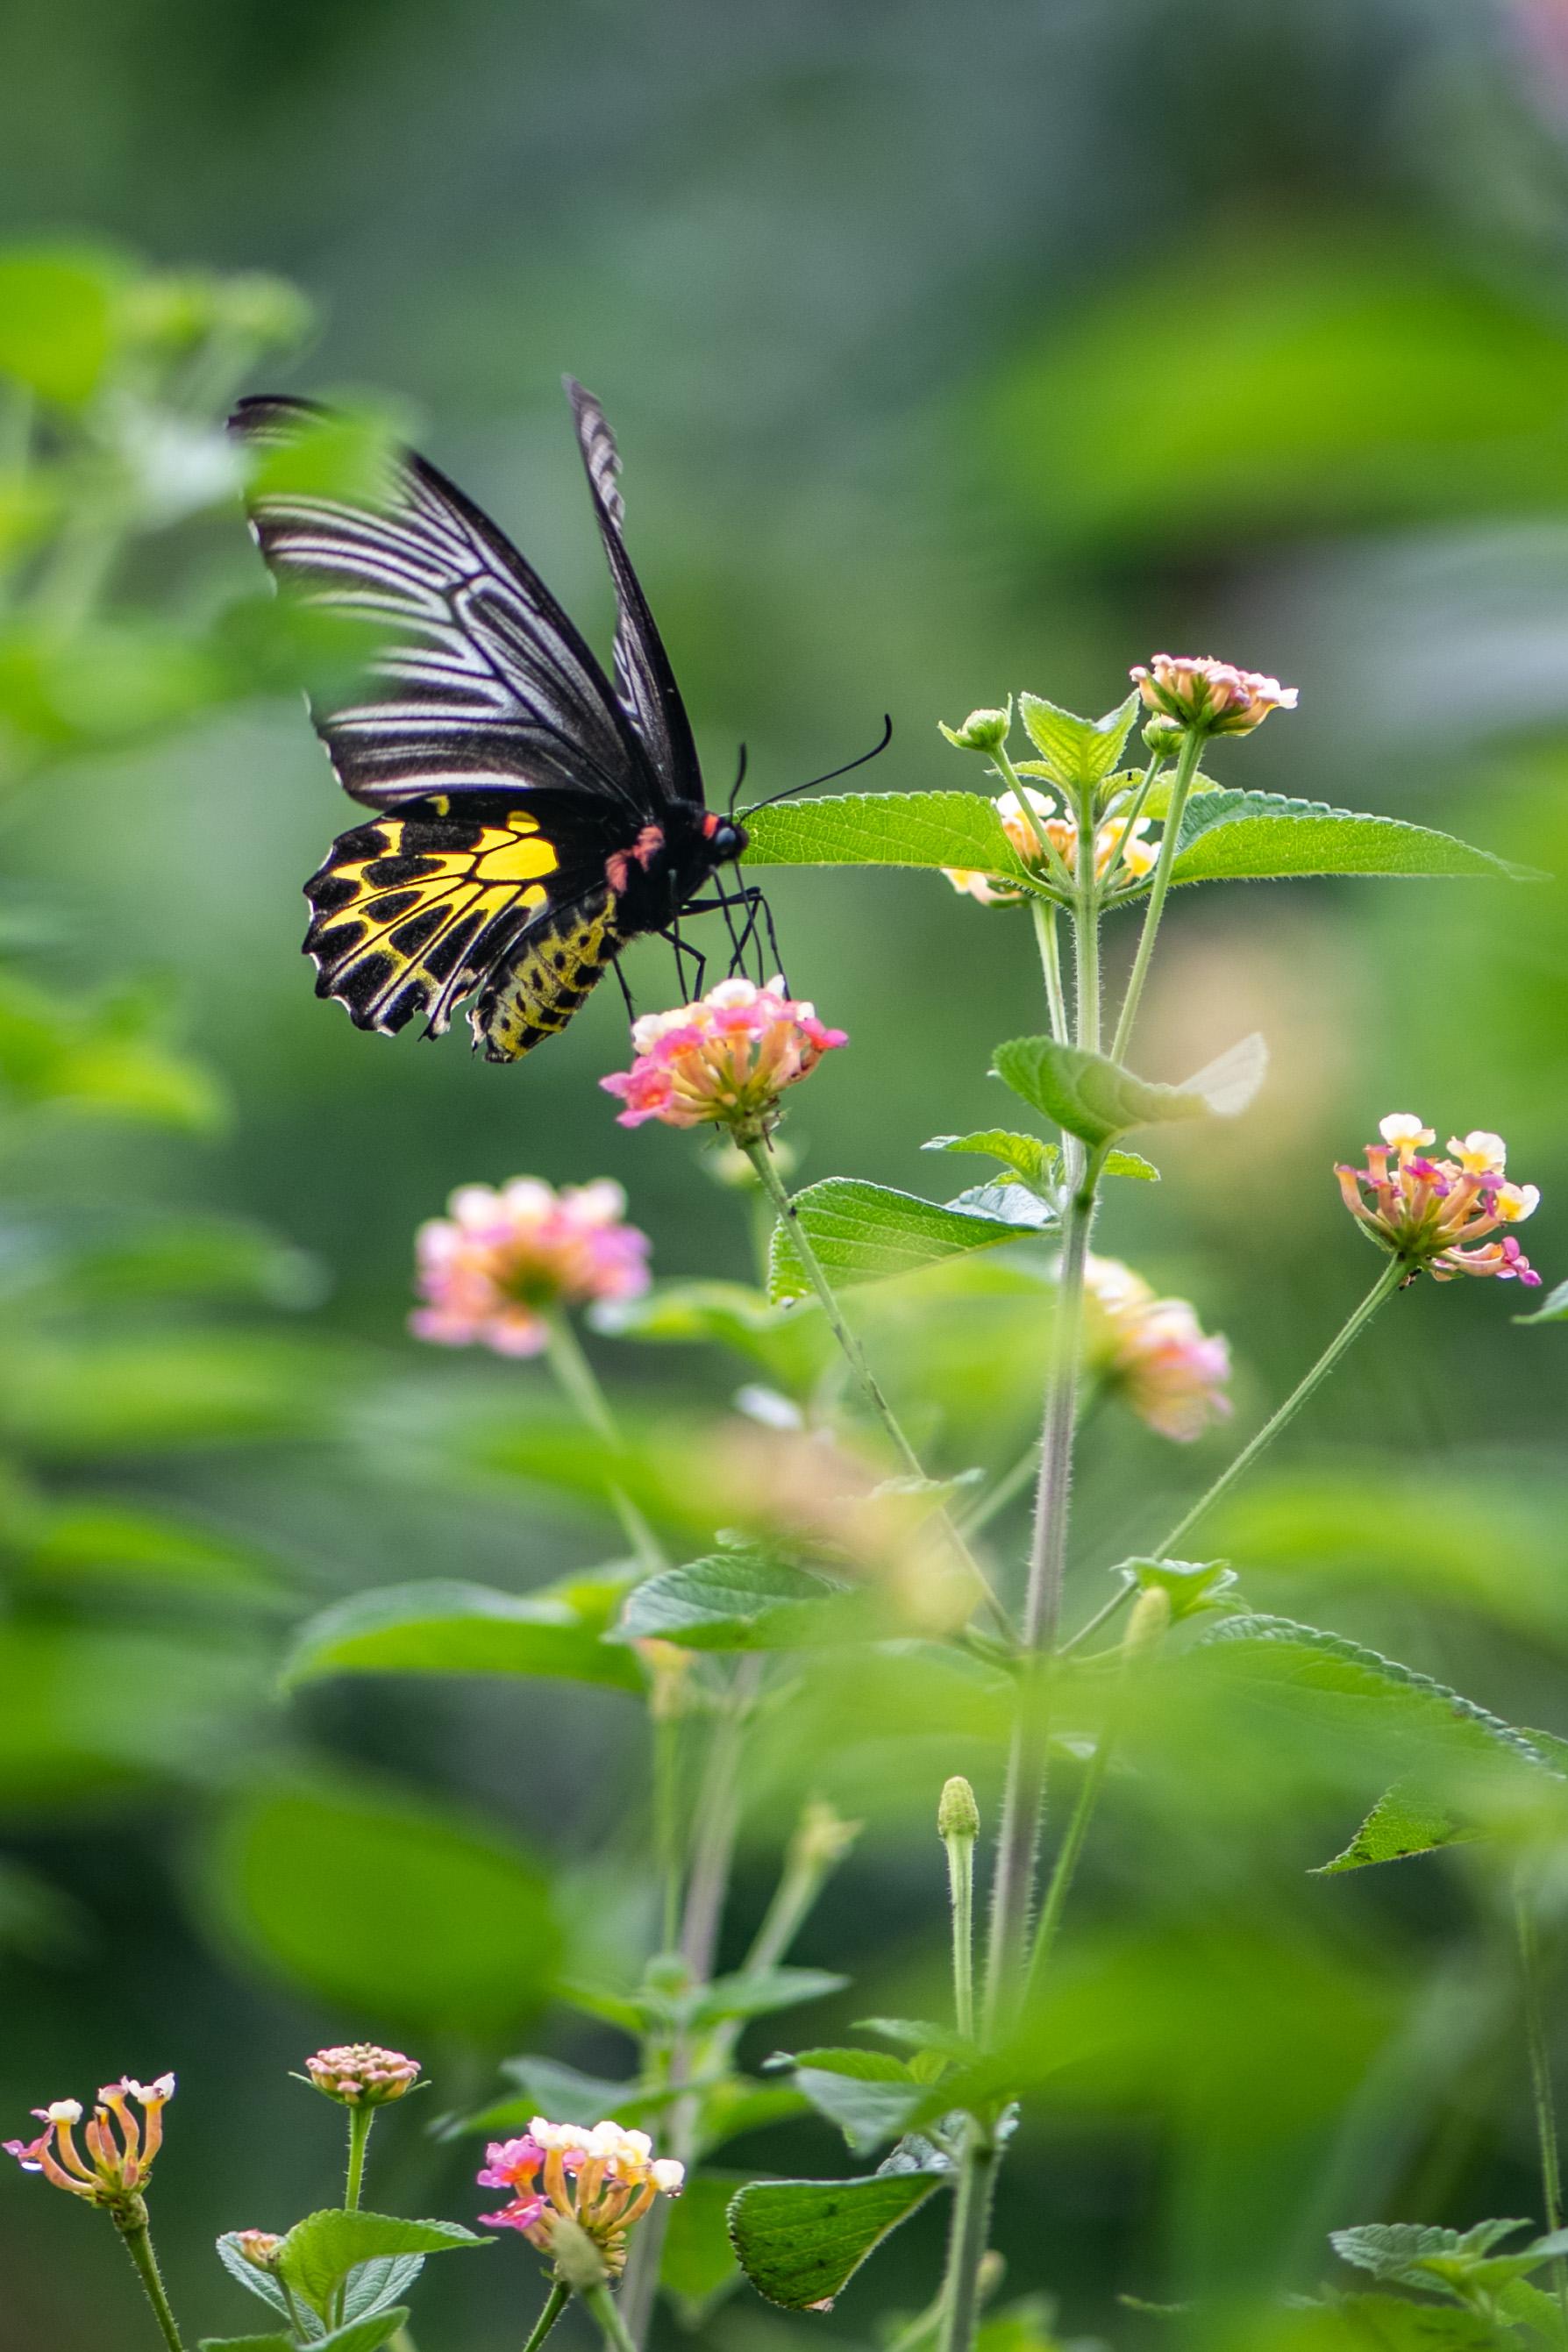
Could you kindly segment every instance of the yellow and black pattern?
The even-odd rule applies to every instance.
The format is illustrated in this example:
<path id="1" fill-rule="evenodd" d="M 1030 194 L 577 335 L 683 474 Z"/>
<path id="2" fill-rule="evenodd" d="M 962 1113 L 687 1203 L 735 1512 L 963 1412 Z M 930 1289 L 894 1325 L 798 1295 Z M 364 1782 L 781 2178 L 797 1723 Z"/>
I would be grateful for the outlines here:
<path id="1" fill-rule="evenodd" d="M 468 1017 L 476 1043 L 489 1062 L 512 1062 L 565 1027 L 626 940 L 616 922 L 616 900 L 607 885 L 601 884 L 557 911 L 542 913 L 529 925 L 501 967 L 493 972 Z"/>
<path id="2" fill-rule="evenodd" d="M 318 967 L 317 992 L 343 1003 L 357 1026 L 393 1034 L 422 1013 L 430 1034 L 445 1032 L 456 1003 L 493 970 L 561 887 L 559 853 L 528 809 L 515 807 L 476 817 L 453 814 L 450 802 L 434 795 L 416 814 L 390 814 L 342 835 L 305 889 L 314 915 L 304 946 Z"/>

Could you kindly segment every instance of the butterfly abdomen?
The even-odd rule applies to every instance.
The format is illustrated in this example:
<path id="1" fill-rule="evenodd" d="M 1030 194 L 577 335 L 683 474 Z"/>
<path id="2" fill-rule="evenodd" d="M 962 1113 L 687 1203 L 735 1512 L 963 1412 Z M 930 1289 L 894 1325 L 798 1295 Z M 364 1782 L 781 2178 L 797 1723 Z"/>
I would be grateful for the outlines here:
<path id="1" fill-rule="evenodd" d="M 565 1027 L 626 939 L 615 893 L 606 884 L 557 911 L 538 916 L 500 965 L 492 971 L 468 1017 L 476 1045 L 492 1063 L 515 1060 Z"/>

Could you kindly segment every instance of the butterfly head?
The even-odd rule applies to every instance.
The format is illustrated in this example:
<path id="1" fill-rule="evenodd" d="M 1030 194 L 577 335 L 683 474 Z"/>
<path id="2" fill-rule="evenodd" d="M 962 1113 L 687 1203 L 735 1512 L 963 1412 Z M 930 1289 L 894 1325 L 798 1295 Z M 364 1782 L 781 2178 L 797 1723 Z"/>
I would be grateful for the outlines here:
<path id="1" fill-rule="evenodd" d="M 744 827 L 731 817 L 710 811 L 702 818 L 701 831 L 710 856 L 714 863 L 725 863 L 739 858 L 748 845 L 748 835 Z"/>

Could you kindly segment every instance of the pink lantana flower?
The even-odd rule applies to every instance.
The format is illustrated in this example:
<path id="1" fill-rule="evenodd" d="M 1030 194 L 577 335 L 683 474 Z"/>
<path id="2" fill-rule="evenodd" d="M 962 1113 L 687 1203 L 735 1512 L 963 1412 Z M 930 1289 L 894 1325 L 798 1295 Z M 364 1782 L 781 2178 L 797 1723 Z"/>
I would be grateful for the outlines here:
<path id="1" fill-rule="evenodd" d="M 1232 1408 L 1226 1388 L 1231 1370 L 1229 1346 L 1222 1336 L 1205 1334 L 1192 1304 L 1181 1299 L 1159 1298 L 1144 1280 L 1121 1262 L 1090 1256 L 1086 1266 L 1086 1284 L 1090 1302 L 1089 1356 L 1089 1365 L 1153 1431 L 1177 1443 L 1193 1443 L 1213 1423 L 1229 1417 Z"/>
<path id="2" fill-rule="evenodd" d="M 993 803 L 1009 842 L 1024 864 L 1043 877 L 1053 869 L 1042 844 L 1048 842 L 1070 875 L 1077 873 L 1079 828 L 1070 814 L 1060 813 L 1053 797 L 1026 785 L 1023 801 L 1010 789 Z M 1095 873 L 1102 879 L 1116 862 L 1132 880 L 1145 878 L 1157 862 L 1158 844 L 1146 839 L 1151 821 L 1111 818 L 1098 827 L 1095 838 Z M 977 871 L 942 868 L 954 888 L 988 906 L 1022 904 L 1024 891 L 1005 878 Z"/>
<path id="3" fill-rule="evenodd" d="M 312 2085 L 325 2095 L 344 2105 L 373 2107 L 401 2098 L 419 2084 L 420 2063 L 379 2044 L 331 2045 L 305 2060 L 306 2073 Z"/>
<path id="4" fill-rule="evenodd" d="M 146 2086 L 128 2077 L 99 2090 L 92 2116 L 84 2126 L 85 2162 L 73 2136 L 83 2116 L 81 2103 L 68 2098 L 33 2112 L 45 2127 L 34 2141 L 11 2140 L 0 2145 L 27 2171 L 39 2172 L 54 2185 L 99 2206 L 125 2215 L 140 2210 L 138 2201 L 163 2141 L 162 2112 L 176 2085 L 171 2072 Z M 132 2100 L 143 2110 L 140 2122 L 130 2110 Z"/>
<path id="5" fill-rule="evenodd" d="M 537 1179 L 520 1177 L 497 1189 L 479 1184 L 461 1187 L 450 1196 L 447 1217 L 426 1222 L 418 1232 L 416 1284 L 424 1303 L 410 1316 L 410 1328 L 417 1338 L 449 1346 L 481 1344 L 500 1354 L 522 1357 L 540 1353 L 548 1342 L 551 1310 L 640 1295 L 648 1286 L 648 1238 L 625 1221 L 626 1194 L 609 1179 L 557 1191 Z"/>
<path id="6" fill-rule="evenodd" d="M 739 1143 L 756 1142 L 768 1133 L 775 1118 L 782 1092 L 808 1076 L 825 1054 L 847 1043 L 847 1033 L 824 1026 L 811 1003 L 791 1000 L 780 977 L 762 986 L 736 977 L 722 982 L 698 1003 L 639 1019 L 632 1030 L 636 1056 L 632 1068 L 601 1079 L 603 1087 L 624 1102 L 617 1122 L 634 1128 L 652 1118 L 682 1129 L 709 1123 L 727 1127 Z"/>
<path id="7" fill-rule="evenodd" d="M 1282 686 L 1277 678 L 1239 668 L 1211 656 L 1194 657 L 1155 654 L 1148 666 L 1135 666 L 1130 672 L 1146 707 L 1186 729 L 1212 736 L 1250 732 L 1274 709 L 1295 709 L 1300 689 Z"/>
<path id="8" fill-rule="evenodd" d="M 1345 1204 L 1373 1240 L 1406 1265 L 1406 1284 L 1425 1270 L 1442 1282 L 1462 1274 L 1539 1286 L 1541 1280 L 1512 1234 L 1503 1230 L 1531 1216 L 1541 1199 L 1537 1186 L 1514 1184 L 1505 1179 L 1506 1148 L 1501 1138 L 1486 1129 L 1448 1139 L 1449 1158 L 1434 1160 L 1426 1155 L 1436 1135 L 1413 1114 L 1395 1113 L 1380 1121 L 1381 1144 L 1366 1148 L 1364 1168 L 1335 1167 Z"/>
<path id="9" fill-rule="evenodd" d="M 489 2145 L 479 2185 L 510 2191 L 507 2203 L 481 2218 L 488 2225 L 515 2229 L 542 2252 L 549 2253 L 557 2220 L 572 2219 L 597 2245 L 613 2277 L 624 2267 L 626 2231 L 648 2209 L 658 2194 L 679 2196 L 684 2184 L 684 2168 L 678 2160 L 655 2158 L 649 2136 L 605 2119 L 589 2129 L 533 2117 L 526 2136 Z"/>

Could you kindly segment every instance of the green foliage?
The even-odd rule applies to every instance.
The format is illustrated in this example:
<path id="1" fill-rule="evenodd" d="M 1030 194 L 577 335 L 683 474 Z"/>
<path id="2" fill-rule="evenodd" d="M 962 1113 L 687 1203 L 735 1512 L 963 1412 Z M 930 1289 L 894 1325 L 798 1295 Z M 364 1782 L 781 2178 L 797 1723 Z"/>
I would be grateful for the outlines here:
<path id="1" fill-rule="evenodd" d="M 688 2179 L 682 2193 L 670 2210 L 660 2272 L 660 2285 L 674 2305 L 683 2326 L 693 2330 L 700 2326 L 723 2299 L 740 2284 L 742 2276 L 727 2228 L 727 2209 L 733 2197 L 747 2183 L 748 2176 L 739 2172 L 705 2169 Z"/>
<path id="2" fill-rule="evenodd" d="M 308 2339 L 321 2352 L 374 2352 L 403 2326 L 410 2315 L 407 2306 L 391 2306 L 348 2322 Z M 296 2352 L 297 2339 L 290 2331 L 279 2331 L 258 2336 L 202 2339 L 201 2352 Z"/>
<path id="3" fill-rule="evenodd" d="M 491 2244 L 495 2242 L 454 2222 L 399 2218 L 360 2210 L 327 2209 L 313 2212 L 289 2230 L 277 2252 L 276 2263 L 279 2276 L 323 2317 L 327 2315 L 339 2287 L 362 2265 Z"/>
<path id="4" fill-rule="evenodd" d="M 657 1637 L 699 1650 L 767 1650 L 839 1641 L 858 1627 L 868 1632 L 871 1622 L 864 1599 L 816 1572 L 806 1571 L 759 1551 L 734 1549 L 655 1574 L 629 1594 L 616 1633 L 621 1641 Z"/>
<path id="5" fill-rule="evenodd" d="M 1432 829 L 1391 818 L 1355 813 L 1266 793 L 1215 791 L 1190 803 L 1183 816 L 1180 845 L 1173 871 L 1173 882 L 1286 878 L 1303 876 L 1541 879 L 1541 875 Z"/>
<path id="6" fill-rule="evenodd" d="M 1140 707 L 1140 696 L 1135 689 L 1118 709 L 1096 721 L 1085 720 L 1026 692 L 1019 696 L 1019 711 L 1026 730 L 1040 756 L 1039 765 L 1048 780 L 1071 795 L 1091 790 L 1114 772 Z"/>
<path id="7" fill-rule="evenodd" d="M 907 2063 L 881 2053 L 847 2048 L 807 2050 L 792 2060 L 793 2081 L 815 2108 L 840 2129 L 852 2154 L 867 2155 L 901 2135 L 925 2101 L 924 2086 Z"/>
<path id="8" fill-rule="evenodd" d="M 850 1179 L 828 1178 L 795 1196 L 794 1208 L 816 1255 L 837 1286 L 876 1281 L 921 1270 L 964 1253 L 1017 1239 L 1016 1229 L 1008 1220 L 954 1206 L 944 1207 L 887 1187 Z M 808 1297 L 812 1286 L 783 1222 L 775 1229 L 770 1260 L 769 1297 L 776 1302 Z"/>
<path id="9" fill-rule="evenodd" d="M 1097 1151 L 1131 1129 L 1215 1115 L 1232 1117 L 1247 1108 L 1263 1081 L 1268 1057 L 1261 1037 L 1248 1037 L 1179 1087 L 1142 1081 L 1103 1055 L 1044 1036 L 1011 1040 L 994 1048 L 994 1072 L 1019 1097 Z"/>
<path id="10" fill-rule="evenodd" d="M 211 1840 L 204 1874 L 207 1908 L 216 1924 L 245 1954 L 341 2004 L 433 2030 L 485 2039 L 539 2005 L 554 1979 L 558 1939 L 543 1877 L 536 1864 L 508 1839 L 415 1795 L 375 1783 L 323 1776 L 262 1786 L 230 1805 Z"/>
<path id="11" fill-rule="evenodd" d="M 287 1688 L 337 1674 L 457 1674 L 563 1678 L 639 1691 L 644 1679 L 631 1654 L 601 1638 L 629 1581 L 623 1572 L 601 1582 L 602 1607 L 583 1606 L 583 1586 L 520 1597 L 456 1581 L 377 1588 L 351 1596 L 307 1622 L 282 1671 Z"/>
<path id="12" fill-rule="evenodd" d="M 1334 1874 L 1378 1864 L 1410 1858 L 1482 1833 L 1479 1828 L 1461 1828 L 1447 1807 L 1438 1804 L 1415 1783 L 1395 1784 L 1379 1800 L 1344 1850 L 1321 1866 L 1318 1874 Z"/>
<path id="13" fill-rule="evenodd" d="M 940 2173 L 912 2169 L 825 2182 L 803 2179 L 755 2182 L 739 2191 L 729 2207 L 729 2232 L 741 2266 L 757 2291 L 771 2302 L 794 2310 L 826 2309 L 868 2255 L 943 2182 Z"/>
<path id="14" fill-rule="evenodd" d="M 748 819 L 747 866 L 880 865 L 973 870 L 999 877 L 1021 887 L 1039 887 L 1010 844 L 990 799 L 969 791 L 912 793 L 854 793 L 826 796 L 759 810 Z"/>
<path id="15" fill-rule="evenodd" d="M 1488 2305 L 1503 2291 L 1568 2252 L 1568 2230 L 1540 2236 L 1510 2254 L 1492 2252 L 1500 2241 L 1531 2225 L 1521 2220 L 1490 2220 L 1463 2231 L 1413 2224 L 1371 2224 L 1332 2232 L 1331 2243 L 1343 2261 L 1371 2273 L 1382 2283 L 1424 2289 L 1472 2306 Z"/>

